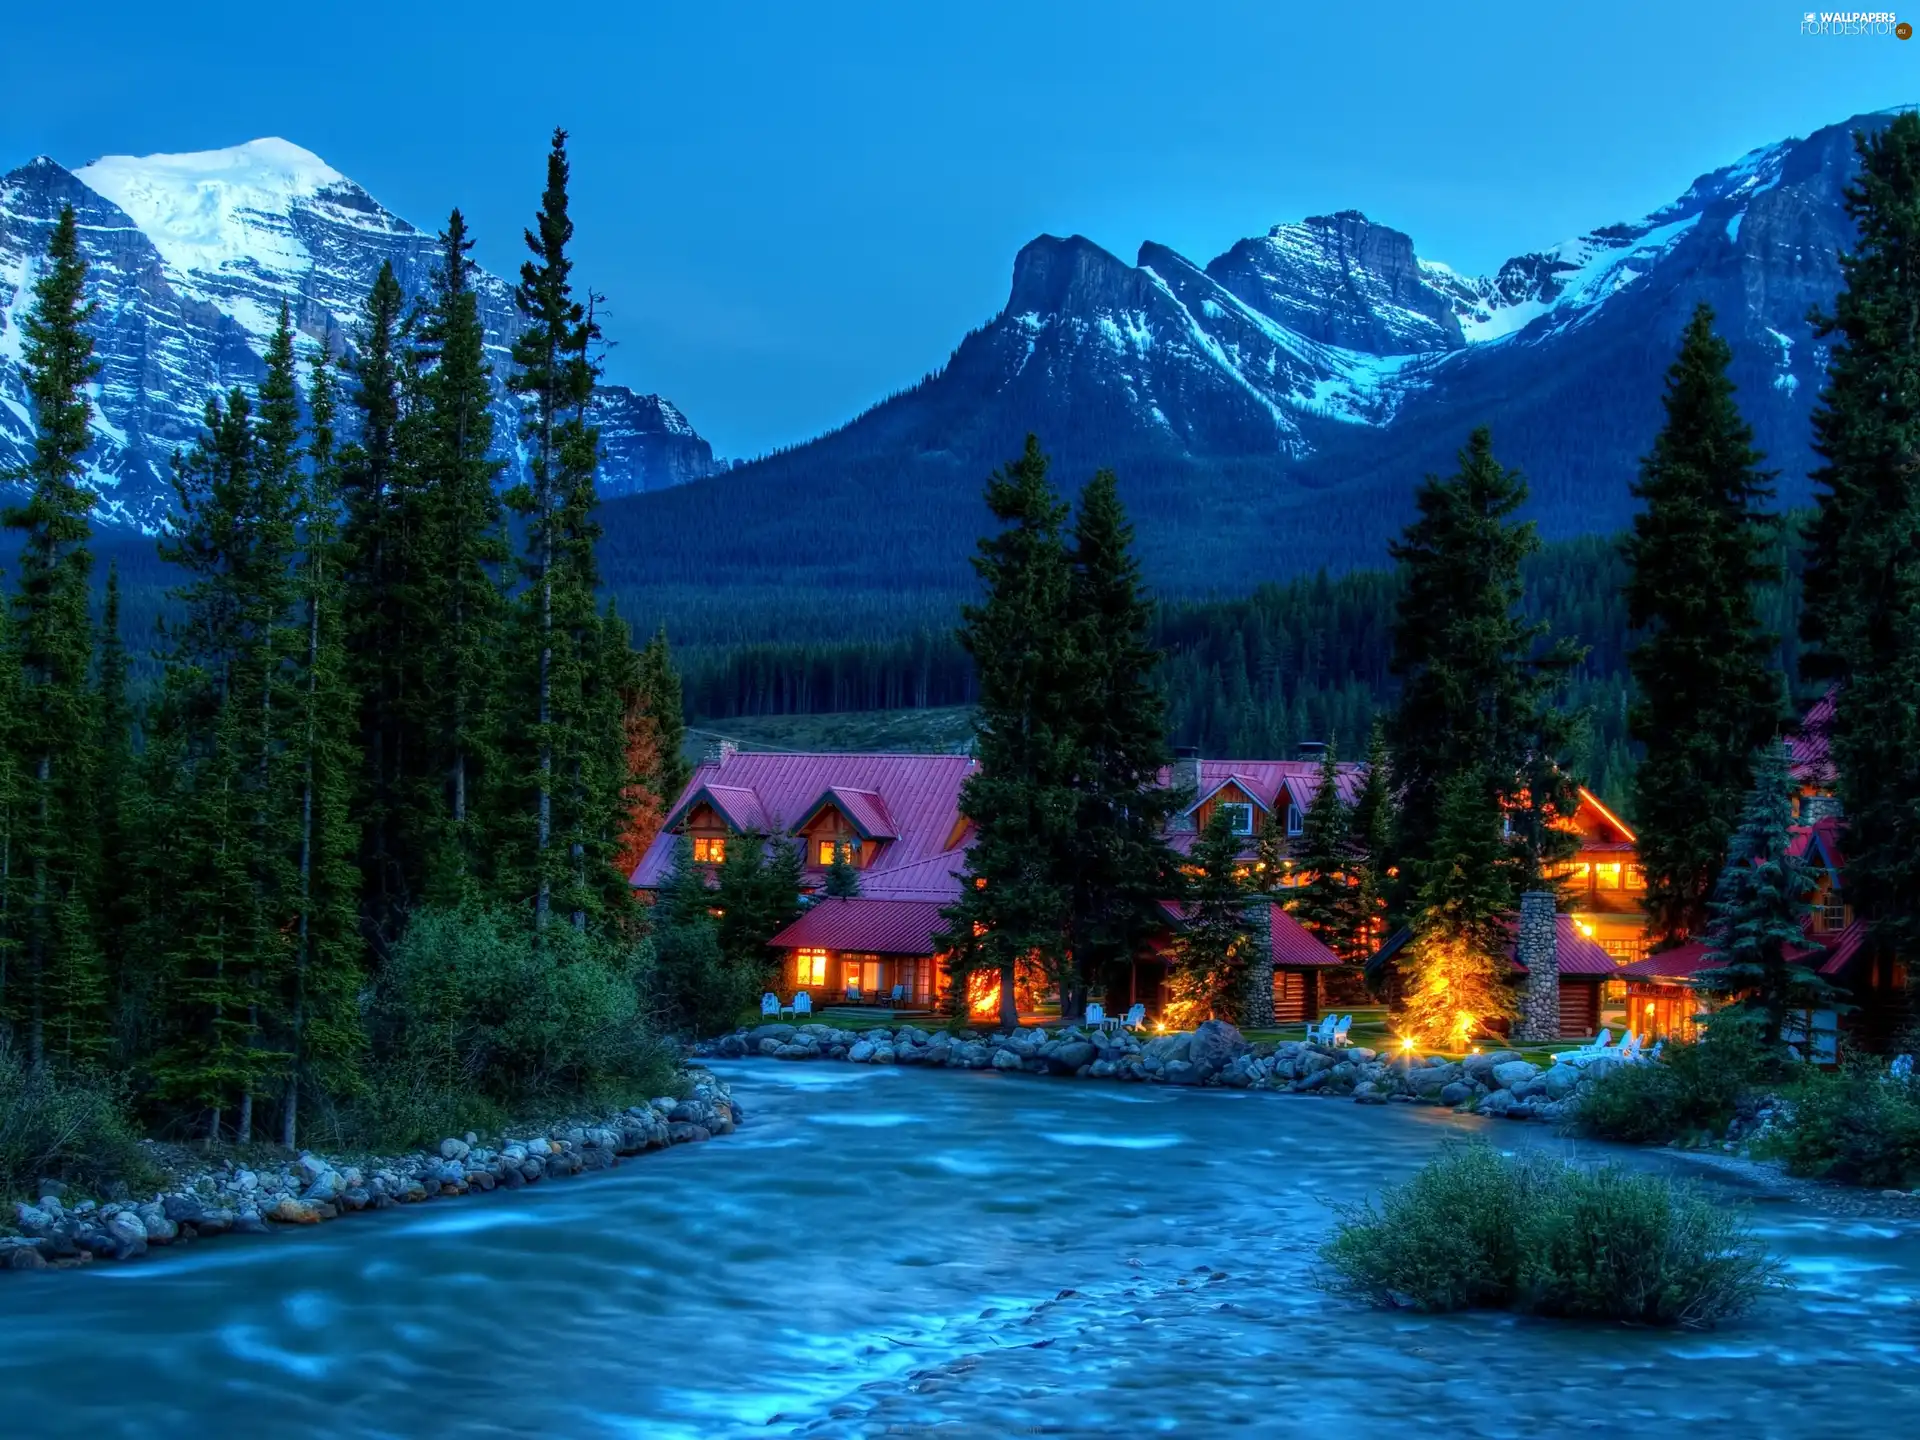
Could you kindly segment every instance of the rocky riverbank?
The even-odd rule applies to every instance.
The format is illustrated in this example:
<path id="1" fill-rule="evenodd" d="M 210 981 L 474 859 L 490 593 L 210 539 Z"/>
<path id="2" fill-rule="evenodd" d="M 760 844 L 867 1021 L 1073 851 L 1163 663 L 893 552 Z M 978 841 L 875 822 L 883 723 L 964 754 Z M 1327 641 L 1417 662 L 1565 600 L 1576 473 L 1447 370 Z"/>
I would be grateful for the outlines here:
<path id="1" fill-rule="evenodd" d="M 146 1201 L 122 1195 L 74 1200 L 62 1184 L 42 1181 L 37 1204 L 17 1203 L 12 1218 L 18 1235 L 0 1235 L 0 1269 L 33 1270 L 144 1256 L 151 1249 L 227 1234 L 263 1234 L 280 1227 L 318 1224 L 353 1213 L 532 1184 L 612 1167 L 629 1156 L 731 1133 L 743 1117 L 725 1085 L 708 1072 L 695 1069 L 687 1097 L 664 1097 L 616 1113 L 577 1118 L 520 1131 L 485 1145 L 475 1133 L 444 1139 L 435 1153 L 345 1158 L 303 1153 L 292 1162 L 251 1168 L 229 1161 L 173 1164 L 167 1184 Z"/>
<path id="2" fill-rule="evenodd" d="M 701 1046 L 700 1052 L 727 1059 L 756 1055 L 791 1061 L 830 1059 L 853 1063 L 940 1066 L 1190 1086 L 1209 1086 L 1343 1097 L 1362 1104 L 1430 1103 L 1501 1118 L 1558 1122 L 1573 1108 L 1581 1087 L 1620 1062 L 1600 1060 L 1581 1067 L 1558 1063 L 1544 1068 L 1508 1050 L 1468 1056 L 1461 1061 L 1409 1053 L 1383 1054 L 1362 1046 L 1332 1048 L 1304 1041 L 1250 1043 L 1229 1022 L 1206 1021 L 1192 1031 L 1143 1038 L 1124 1031 L 1026 1028 L 1008 1032 L 925 1030 L 911 1025 L 854 1032 L 822 1024 L 768 1024 L 739 1031 Z"/>

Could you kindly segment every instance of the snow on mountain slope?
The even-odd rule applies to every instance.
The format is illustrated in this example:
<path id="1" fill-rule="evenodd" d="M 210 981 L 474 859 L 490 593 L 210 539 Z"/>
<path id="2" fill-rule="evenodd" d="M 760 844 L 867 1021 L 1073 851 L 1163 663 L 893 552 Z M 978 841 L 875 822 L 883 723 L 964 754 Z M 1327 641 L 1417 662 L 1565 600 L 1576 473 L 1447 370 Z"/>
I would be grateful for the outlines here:
<path id="1" fill-rule="evenodd" d="M 109 155 L 71 173 L 44 157 L 0 179 L 0 467 L 22 454 L 30 436 L 19 369 L 18 317 L 30 302 L 32 277 L 61 204 L 75 205 L 98 312 L 94 338 L 104 366 L 94 420 L 100 443 L 92 460 L 102 519 L 152 530 L 163 522 L 170 503 L 169 464 L 173 450 L 194 440 L 207 397 L 236 385 L 253 386 L 282 302 L 289 305 L 303 350 L 350 348 L 364 299 L 383 263 L 390 264 L 409 297 L 426 289 L 437 260 L 437 238 L 389 212 L 362 188 L 304 148 L 268 137 L 222 150 L 138 157 Z M 594 411 L 603 432 L 602 492 L 617 495 L 683 483 L 715 469 L 710 447 L 670 402 L 617 385 L 597 390 Z M 475 283 L 496 381 L 495 428 L 501 455 L 514 458 L 517 412 L 501 384 L 521 322 L 506 282 L 482 272 Z"/>

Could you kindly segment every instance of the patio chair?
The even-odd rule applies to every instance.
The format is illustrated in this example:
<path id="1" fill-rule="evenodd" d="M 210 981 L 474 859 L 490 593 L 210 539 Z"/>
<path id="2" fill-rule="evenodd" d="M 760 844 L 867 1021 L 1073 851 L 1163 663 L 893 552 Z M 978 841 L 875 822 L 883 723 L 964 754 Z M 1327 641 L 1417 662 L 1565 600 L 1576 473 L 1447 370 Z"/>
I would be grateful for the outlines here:
<path id="1" fill-rule="evenodd" d="M 1349 1014 L 1339 1018 L 1335 1024 L 1332 1035 L 1332 1044 L 1336 1047 L 1346 1046 L 1351 1043 L 1349 1037 L 1353 1019 L 1353 1015 Z"/>
<path id="2" fill-rule="evenodd" d="M 1612 1039 L 1611 1032 L 1602 1027 L 1594 1040 L 1584 1045 L 1568 1050 L 1553 1052 L 1552 1057 L 1555 1061 L 1576 1064 L 1582 1064 L 1609 1052 Z"/>
<path id="3" fill-rule="evenodd" d="M 846 988 L 845 1000 L 847 1004 L 856 1006 L 864 1003 L 862 989 L 857 985 L 850 985 Z"/>
<path id="4" fill-rule="evenodd" d="M 1128 1011 L 1122 1023 L 1126 1029 L 1135 1030 L 1143 1028 L 1146 1016 L 1146 1007 L 1140 1003 L 1135 1003 Z"/>
<path id="5" fill-rule="evenodd" d="M 902 983 L 898 983 L 893 986 L 889 996 L 889 1005 L 893 1008 L 902 1007 L 906 1002 L 906 986 Z"/>
<path id="6" fill-rule="evenodd" d="M 1096 1002 L 1088 1002 L 1085 1007 L 1083 1026 L 1088 1029 L 1106 1029 L 1108 1022 L 1108 1018 L 1105 1014 L 1103 1006 Z"/>
<path id="7" fill-rule="evenodd" d="M 767 992 L 763 994 L 761 1005 L 761 1012 L 763 1016 L 770 1016 L 777 1017 L 781 1012 L 782 1007 L 778 997 L 774 992 Z"/>
<path id="8" fill-rule="evenodd" d="M 1316 1026 L 1310 1024 L 1307 1029 L 1306 1038 L 1307 1043 L 1319 1045 L 1331 1044 L 1338 1017 L 1328 1014 Z"/>
<path id="9" fill-rule="evenodd" d="M 812 1002 L 810 992 L 803 991 L 796 993 L 790 1010 L 796 1019 L 803 1015 L 810 1016 L 812 1012 Z"/>

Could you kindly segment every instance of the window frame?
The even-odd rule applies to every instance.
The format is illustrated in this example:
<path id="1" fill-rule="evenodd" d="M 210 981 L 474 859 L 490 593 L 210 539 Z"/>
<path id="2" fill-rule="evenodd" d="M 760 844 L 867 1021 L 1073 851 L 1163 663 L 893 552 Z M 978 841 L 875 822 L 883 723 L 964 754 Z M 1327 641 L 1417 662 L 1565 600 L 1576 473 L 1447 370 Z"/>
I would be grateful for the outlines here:
<path id="1" fill-rule="evenodd" d="M 1216 811 L 1235 816 L 1244 817 L 1245 824 L 1231 823 L 1229 827 L 1231 833 L 1237 836 L 1251 836 L 1254 832 L 1254 806 L 1251 802 L 1227 800 L 1216 803 Z"/>

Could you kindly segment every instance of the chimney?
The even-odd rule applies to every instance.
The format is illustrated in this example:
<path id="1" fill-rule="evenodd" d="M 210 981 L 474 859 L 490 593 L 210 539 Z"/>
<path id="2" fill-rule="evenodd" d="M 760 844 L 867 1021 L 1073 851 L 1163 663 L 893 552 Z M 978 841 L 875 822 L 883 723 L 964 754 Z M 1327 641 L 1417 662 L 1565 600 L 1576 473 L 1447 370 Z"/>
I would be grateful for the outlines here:
<path id="1" fill-rule="evenodd" d="M 1519 1022 L 1513 1038 L 1525 1041 L 1549 1041 L 1559 1038 L 1560 1025 L 1556 899 L 1551 891 L 1531 891 L 1521 894 L 1515 958 L 1527 969 Z"/>
<path id="2" fill-rule="evenodd" d="M 1302 740 L 1297 743 L 1296 759 L 1318 765 L 1323 761 L 1328 747 L 1328 742 L 1317 740 Z"/>
<path id="3" fill-rule="evenodd" d="M 723 765 L 737 753 L 737 746 L 731 741 L 722 739 L 712 741 L 707 745 L 703 758 L 703 763 L 719 765 Z"/>
<path id="4" fill-rule="evenodd" d="M 1198 792 L 1199 751 L 1197 746 L 1175 746 L 1174 759 L 1170 769 L 1170 784 L 1175 794 L 1183 796 L 1183 804 L 1191 804 Z M 1194 828 L 1191 816 L 1176 814 L 1170 818 L 1169 829 L 1175 831 L 1188 831 Z"/>

